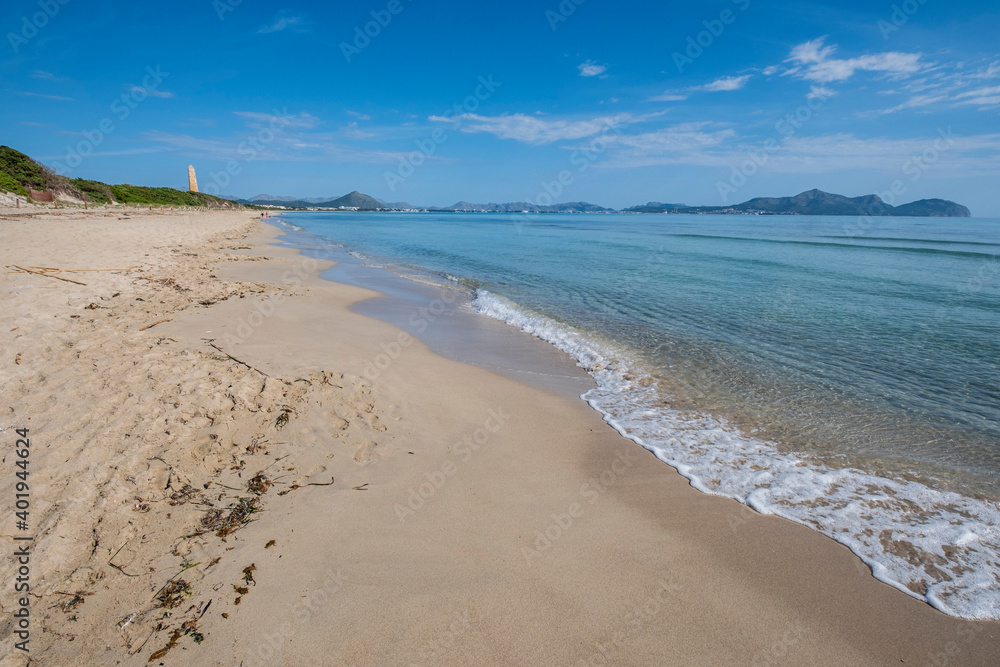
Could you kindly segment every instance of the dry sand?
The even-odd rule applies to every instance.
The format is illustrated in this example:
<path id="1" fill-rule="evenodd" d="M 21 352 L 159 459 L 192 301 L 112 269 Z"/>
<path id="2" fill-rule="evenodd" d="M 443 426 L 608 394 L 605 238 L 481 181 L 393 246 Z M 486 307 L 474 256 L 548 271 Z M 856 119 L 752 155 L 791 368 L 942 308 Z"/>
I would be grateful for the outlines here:
<path id="1" fill-rule="evenodd" d="M 348 306 L 375 293 L 317 279 L 320 263 L 268 244 L 278 233 L 245 213 L 152 214 L 0 211 L 2 265 L 128 271 L 59 273 L 86 286 L 26 273 L 3 273 L 2 442 L 5 457 L 0 484 L 6 549 L 13 553 L 12 535 L 32 534 L 30 662 L 43 665 L 522 665 L 526 664 L 995 665 L 1000 654 L 1000 623 L 955 620 L 877 581 L 847 549 L 811 530 L 695 491 L 676 472 L 613 431 L 590 408 L 479 369 L 442 359 L 389 325 L 351 313 Z M 30 427 L 30 530 L 14 528 L 14 428 Z M 3 586 L 0 654 L 6 664 L 27 665 L 27 655 L 14 649 L 16 562 L 0 559 Z M 391 343 L 401 343 L 395 358 L 373 378 L 363 371 Z"/>

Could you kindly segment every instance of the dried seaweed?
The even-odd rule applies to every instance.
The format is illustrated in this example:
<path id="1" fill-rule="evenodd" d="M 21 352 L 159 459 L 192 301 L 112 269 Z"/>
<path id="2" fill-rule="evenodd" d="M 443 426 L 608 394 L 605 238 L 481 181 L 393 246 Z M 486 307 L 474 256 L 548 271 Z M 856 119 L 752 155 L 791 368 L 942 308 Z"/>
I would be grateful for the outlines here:
<path id="1" fill-rule="evenodd" d="M 160 607 L 171 609 L 176 607 L 182 603 L 185 598 L 191 597 L 192 593 L 192 589 L 189 583 L 181 579 L 177 579 L 169 582 L 164 586 L 156 597 Z"/>
<path id="2" fill-rule="evenodd" d="M 248 482 L 247 487 L 250 492 L 258 496 L 264 495 L 273 483 L 262 471 L 256 475 Z"/>
<path id="3" fill-rule="evenodd" d="M 210 512 L 201 519 L 202 532 L 214 532 L 219 537 L 224 538 L 249 523 L 253 514 L 260 511 L 259 497 L 240 497 L 227 514 L 225 511 L 217 509 Z"/>

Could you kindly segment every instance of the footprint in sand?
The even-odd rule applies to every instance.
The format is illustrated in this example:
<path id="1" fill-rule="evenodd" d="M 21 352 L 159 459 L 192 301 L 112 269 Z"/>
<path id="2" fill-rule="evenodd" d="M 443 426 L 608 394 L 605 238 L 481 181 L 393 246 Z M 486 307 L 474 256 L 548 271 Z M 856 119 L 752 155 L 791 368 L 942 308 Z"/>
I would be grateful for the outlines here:
<path id="1" fill-rule="evenodd" d="M 368 441 L 358 445 L 355 453 L 353 457 L 354 462 L 360 465 L 366 465 L 378 460 L 381 456 L 377 451 L 378 445 L 375 441 Z"/>
<path id="2" fill-rule="evenodd" d="M 326 471 L 326 467 L 322 465 L 317 464 L 296 479 L 295 484 L 302 486 L 309 482 L 312 477 Z"/>
<path id="3" fill-rule="evenodd" d="M 387 430 L 386 426 L 382 424 L 376 415 L 372 414 L 368 414 L 367 419 L 369 426 L 374 430 L 378 432 L 384 432 Z"/>

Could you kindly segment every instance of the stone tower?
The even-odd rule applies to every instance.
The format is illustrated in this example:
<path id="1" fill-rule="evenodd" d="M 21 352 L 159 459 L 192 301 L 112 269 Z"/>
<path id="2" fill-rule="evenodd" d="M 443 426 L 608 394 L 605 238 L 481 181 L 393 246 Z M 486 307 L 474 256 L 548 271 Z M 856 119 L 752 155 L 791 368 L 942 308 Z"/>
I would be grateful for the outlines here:
<path id="1" fill-rule="evenodd" d="M 189 165 L 188 171 L 189 181 L 189 191 L 194 192 L 198 192 L 198 188 L 195 171 L 193 165 Z"/>

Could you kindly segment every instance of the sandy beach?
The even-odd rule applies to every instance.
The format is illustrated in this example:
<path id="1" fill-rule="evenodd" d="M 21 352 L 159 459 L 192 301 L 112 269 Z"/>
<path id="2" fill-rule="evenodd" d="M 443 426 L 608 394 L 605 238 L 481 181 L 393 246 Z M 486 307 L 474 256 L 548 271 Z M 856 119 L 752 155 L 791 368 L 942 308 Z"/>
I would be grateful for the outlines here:
<path id="1" fill-rule="evenodd" d="M 441 356 L 389 324 L 352 313 L 349 307 L 378 293 L 318 278 L 326 263 L 273 244 L 281 232 L 246 212 L 0 210 L 0 246 L 6 267 L 3 277 L 2 433 L 5 461 L 0 493 L 4 507 L 14 507 L 14 430 L 31 432 L 29 530 L 17 530 L 12 508 L 3 522 L 7 553 L 15 553 L 14 535 L 30 537 L 30 654 L 15 649 L 18 563 L 11 556 L 0 561 L 5 591 L 0 628 L 2 664 L 82 665 L 663 665 L 994 665 L 1000 652 L 1000 623 L 956 620 L 878 581 L 849 550 L 815 531 L 694 490 L 677 472 L 616 432 L 586 405 Z"/>

